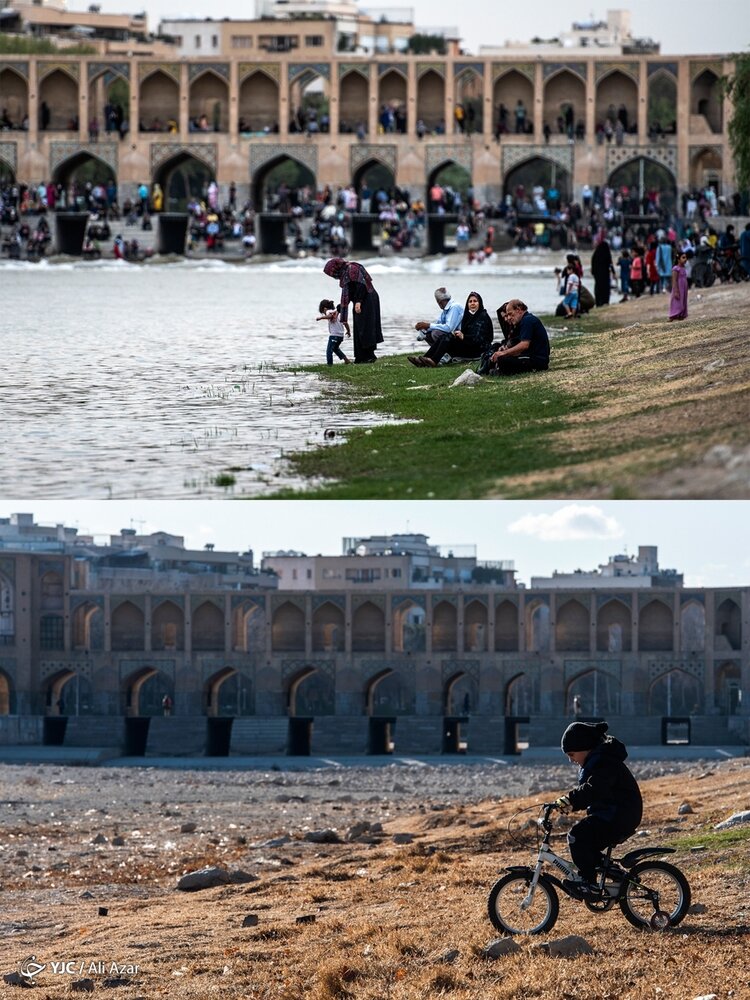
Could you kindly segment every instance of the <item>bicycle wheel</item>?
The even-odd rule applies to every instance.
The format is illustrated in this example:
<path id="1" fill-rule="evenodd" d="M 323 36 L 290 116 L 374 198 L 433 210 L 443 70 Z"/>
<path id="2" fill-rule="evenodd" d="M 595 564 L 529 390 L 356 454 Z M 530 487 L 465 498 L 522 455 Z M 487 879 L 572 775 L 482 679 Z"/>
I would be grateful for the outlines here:
<path id="1" fill-rule="evenodd" d="M 505 934 L 514 935 L 532 935 L 545 933 L 553 927 L 559 915 L 559 901 L 553 887 L 543 878 L 538 881 L 530 907 L 524 910 L 521 905 L 528 894 L 531 876 L 520 873 L 508 873 L 492 886 L 488 901 L 488 915 L 494 927 Z"/>
<path id="2" fill-rule="evenodd" d="M 631 879 L 637 879 L 637 884 L 629 881 L 619 903 L 625 918 L 634 926 L 640 929 L 661 929 L 679 924 L 687 912 L 691 901 L 691 893 L 689 883 L 681 871 L 667 862 L 655 860 L 642 862 L 631 869 L 629 874 Z"/>

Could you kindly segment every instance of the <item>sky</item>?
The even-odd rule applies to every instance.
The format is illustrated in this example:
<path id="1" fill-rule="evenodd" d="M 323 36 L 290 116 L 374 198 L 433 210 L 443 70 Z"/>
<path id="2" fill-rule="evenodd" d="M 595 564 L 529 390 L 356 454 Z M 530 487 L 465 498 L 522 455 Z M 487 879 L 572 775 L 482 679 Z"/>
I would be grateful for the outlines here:
<path id="1" fill-rule="evenodd" d="M 555 571 L 593 570 L 617 553 L 637 554 L 638 545 L 658 545 L 660 566 L 684 573 L 686 586 L 750 586 L 750 548 L 747 544 L 750 501 L 401 501 L 31 501 L 0 502 L 0 518 L 19 512 L 33 513 L 38 524 L 62 523 L 100 540 L 127 527 L 144 534 L 160 530 L 184 536 L 187 548 L 203 548 L 208 542 L 225 551 L 253 551 L 258 564 L 263 552 L 284 549 L 331 556 L 342 553 L 341 538 L 411 532 L 427 534 L 432 544 L 443 546 L 475 545 L 479 560 L 514 560 L 518 581 L 528 584 L 532 576 L 549 576 Z"/>
<path id="2" fill-rule="evenodd" d="M 648 0 L 631 0 L 630 4 L 615 1 L 597 6 L 588 0 L 568 0 L 564 5 L 557 0 L 538 0 L 525 4 L 510 3 L 506 0 L 478 0 L 463 7 L 452 0 L 372 0 L 371 7 L 412 8 L 417 27 L 458 26 L 465 51 L 477 53 L 480 45 L 502 45 L 507 39 L 527 41 L 533 37 L 552 37 L 569 28 L 572 22 L 590 19 L 605 20 L 607 9 L 630 9 L 632 32 L 636 37 L 650 37 L 660 42 L 664 54 L 702 54 L 747 51 L 750 44 L 750 4 L 745 0 L 682 0 L 678 3 Z M 155 30 L 160 20 L 179 16 L 245 19 L 255 17 L 254 0 L 150 0 L 98 0 L 103 13 L 146 11 L 150 27 Z M 90 0 L 68 0 L 69 10 L 87 10 Z M 360 6 L 366 8 L 368 4 L 362 0 Z"/>

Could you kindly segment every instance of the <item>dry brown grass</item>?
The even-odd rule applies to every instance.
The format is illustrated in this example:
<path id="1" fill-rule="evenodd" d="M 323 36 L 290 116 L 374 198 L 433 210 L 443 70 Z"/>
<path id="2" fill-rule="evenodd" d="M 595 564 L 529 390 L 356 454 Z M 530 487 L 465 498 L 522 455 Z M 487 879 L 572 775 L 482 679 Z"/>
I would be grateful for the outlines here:
<path id="1" fill-rule="evenodd" d="M 750 447 L 750 283 L 702 290 L 700 302 L 692 292 L 688 321 L 668 323 L 666 296 L 647 297 L 618 306 L 610 313 L 618 328 L 605 333 L 586 335 L 580 337 L 574 354 L 558 355 L 549 375 L 553 387 L 596 400 L 596 408 L 567 418 L 562 429 L 550 434 L 548 444 L 571 457 L 570 465 L 498 482 L 496 496 L 556 495 L 735 498 L 750 496 L 750 473 L 738 478 L 731 470 L 706 463 L 703 458 L 713 445 L 728 445 L 736 452 Z"/>
<path id="2" fill-rule="evenodd" d="M 683 849 L 675 858 L 691 880 L 694 902 L 705 904 L 705 912 L 688 916 L 679 928 L 662 934 L 638 932 L 616 910 L 598 915 L 563 897 L 559 922 L 547 939 L 575 933 L 587 937 L 595 954 L 565 961 L 534 952 L 525 941 L 520 954 L 491 962 L 482 957 L 482 949 L 497 936 L 486 916 L 487 892 L 505 865 L 527 861 L 530 853 L 517 850 L 507 836 L 508 818 L 534 798 L 448 808 L 437 814 L 423 812 L 386 824 L 387 832 L 412 832 L 415 843 L 399 847 L 388 838 L 374 844 L 312 845 L 294 841 L 272 855 L 281 865 L 252 867 L 259 853 L 241 845 L 216 845 L 216 855 L 183 859 L 235 864 L 260 873 L 260 881 L 187 894 L 174 892 L 175 876 L 165 877 L 164 862 L 155 856 L 127 866 L 119 883 L 100 865 L 55 872 L 54 890 L 43 874 L 18 886 L 5 882 L 1 920 L 11 922 L 16 932 L 3 938 L 3 975 L 30 953 L 42 960 L 128 961 L 140 967 L 132 983 L 113 994 L 125 1000 L 161 997 L 302 1000 L 409 1000 L 438 997 L 504 1000 L 587 998 L 598 1000 L 685 1000 L 714 992 L 719 998 L 750 998 L 750 971 L 747 954 L 750 913 L 750 860 L 747 840 L 698 853 Z M 705 835 L 716 821 L 750 805 L 750 761 L 737 760 L 644 782 L 648 836 L 643 845 L 675 838 L 668 828 Z M 72 977 L 42 973 L 36 995 L 54 1000 L 69 996 Z M 57 830 L 55 855 L 65 858 L 65 834 Z M 21 996 L 19 988 L 0 984 L 0 997 Z M 687 799 L 695 811 L 678 820 L 677 807 Z M 258 914 L 258 926 L 242 928 L 247 913 Z M 111 994 L 95 974 L 96 994 Z M 83 881 L 94 895 L 81 899 Z M 105 918 L 96 915 L 102 904 L 110 910 Z"/>

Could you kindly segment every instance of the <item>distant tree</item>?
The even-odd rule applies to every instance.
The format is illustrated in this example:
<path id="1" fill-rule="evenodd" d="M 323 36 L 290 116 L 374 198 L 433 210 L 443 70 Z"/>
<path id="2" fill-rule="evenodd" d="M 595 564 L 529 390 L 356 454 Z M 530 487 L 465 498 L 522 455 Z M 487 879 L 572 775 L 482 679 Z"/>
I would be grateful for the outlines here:
<path id="1" fill-rule="evenodd" d="M 738 191 L 745 192 L 750 190 L 750 53 L 734 55 L 735 68 L 733 74 L 722 79 L 724 92 L 732 102 L 732 114 L 728 127 L 728 136 L 734 159 Z"/>
<path id="2" fill-rule="evenodd" d="M 408 45 L 408 51 L 415 54 L 437 54 L 442 55 L 446 54 L 446 44 L 443 36 L 417 33 L 409 38 Z"/>

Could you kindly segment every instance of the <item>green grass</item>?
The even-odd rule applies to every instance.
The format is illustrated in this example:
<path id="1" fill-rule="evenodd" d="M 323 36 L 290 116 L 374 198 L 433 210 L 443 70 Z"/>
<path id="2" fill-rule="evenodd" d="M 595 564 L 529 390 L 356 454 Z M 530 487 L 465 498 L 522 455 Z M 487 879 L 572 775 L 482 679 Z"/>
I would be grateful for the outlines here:
<path id="1" fill-rule="evenodd" d="M 296 470 L 306 476 L 334 480 L 334 484 L 301 492 L 282 491 L 276 497 L 357 498 L 369 497 L 460 498 L 482 497 L 497 479 L 566 464 L 566 456 L 549 447 L 546 437 L 572 412 L 591 407 L 592 400 L 554 390 L 546 372 L 510 378 L 492 378 L 473 388 L 449 387 L 466 365 L 454 365 L 433 369 L 419 369 L 409 365 L 404 357 L 385 357 L 374 366 L 317 366 L 312 369 L 329 385 L 335 386 L 338 400 L 344 387 L 347 410 L 380 413 L 413 422 L 352 429 L 343 443 L 291 456 Z M 575 338 L 555 341 L 556 367 L 563 365 L 566 348 L 575 343 Z"/>
<path id="2" fill-rule="evenodd" d="M 709 850 L 716 850 L 744 843 L 750 840 L 750 826 L 743 826 L 731 827 L 724 830 L 708 830 L 704 833 L 692 834 L 672 840 L 670 845 L 679 850 L 688 850 L 697 846 L 704 846 Z"/>

